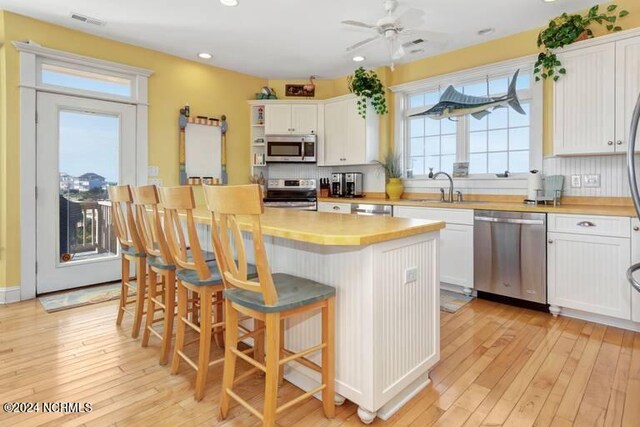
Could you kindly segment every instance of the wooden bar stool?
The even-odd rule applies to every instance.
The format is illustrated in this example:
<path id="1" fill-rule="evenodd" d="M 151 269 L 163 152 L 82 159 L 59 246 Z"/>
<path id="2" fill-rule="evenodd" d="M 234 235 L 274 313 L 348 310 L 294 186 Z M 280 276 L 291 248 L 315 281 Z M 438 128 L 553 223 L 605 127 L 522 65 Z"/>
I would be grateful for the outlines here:
<path id="1" fill-rule="evenodd" d="M 108 192 L 112 207 L 112 214 L 117 238 L 121 246 L 122 269 L 121 282 L 121 293 L 116 324 L 121 325 L 124 313 L 132 314 L 134 319 L 132 329 L 132 338 L 138 338 L 143 314 L 146 289 L 146 254 L 137 230 L 132 207 L 132 193 L 129 184 L 120 186 L 108 186 Z M 136 294 L 135 301 L 128 301 L 129 288 L 134 287 L 130 282 L 130 262 L 136 263 Z M 129 311 L 127 304 L 136 303 L 134 312 Z"/>
<path id="2" fill-rule="evenodd" d="M 222 311 L 212 310 L 212 305 L 221 306 L 223 285 L 215 260 L 207 261 L 199 243 L 193 213 L 196 206 L 191 186 L 161 187 L 162 202 L 164 209 L 164 228 L 169 248 L 176 265 L 178 306 L 176 339 L 171 368 L 172 375 L 177 373 L 181 358 L 196 370 L 195 400 L 201 400 L 203 396 L 209 367 L 222 362 L 224 357 L 210 362 L 212 331 L 223 332 L 224 322 L 220 316 L 215 315 L 217 311 L 220 315 Z M 187 317 L 189 291 L 199 298 L 199 325 Z M 199 341 L 199 351 L 197 364 L 183 352 L 184 347 Z M 199 333 L 199 339 L 185 343 L 186 325 Z M 188 250 L 180 214 L 184 214 L 190 251 Z"/>
<path id="3" fill-rule="evenodd" d="M 168 362 L 172 339 L 176 304 L 176 267 L 168 246 L 162 226 L 160 213 L 158 208 L 159 202 L 158 192 L 155 184 L 132 189 L 136 213 L 136 223 L 139 229 L 138 233 L 144 245 L 149 278 L 148 283 L 148 289 L 146 325 L 143 331 L 141 347 L 147 347 L 151 333 L 161 340 L 160 364 L 164 365 Z M 162 333 L 155 330 L 153 324 L 162 321 L 163 323 Z M 155 320 L 155 311 L 162 311 L 163 317 Z M 158 283 L 158 275 L 162 278 Z"/>
<path id="4" fill-rule="evenodd" d="M 260 187 L 256 185 L 238 186 L 204 186 L 205 196 L 211 215 L 211 227 L 216 257 L 225 282 L 225 314 L 227 326 L 226 331 L 224 368 L 220 414 L 222 419 L 227 417 L 231 397 L 263 421 L 264 426 L 275 426 L 276 415 L 322 390 L 323 409 L 326 417 L 333 418 L 335 411 L 334 394 L 334 316 L 335 288 L 309 280 L 283 273 L 271 274 L 269 267 L 261 229 L 260 216 L 264 211 Z M 297 353 L 285 349 L 283 341 L 283 319 L 317 310 L 322 310 L 322 343 Z M 321 373 L 322 384 L 287 403 L 277 406 L 277 395 L 285 364 L 294 360 Z M 238 349 L 238 312 L 266 323 L 266 365 L 252 359 Z M 235 379 L 235 365 L 238 357 L 252 365 L 266 374 L 264 405 L 262 414 L 233 390 L 233 385 L 246 377 L 246 373 Z M 248 280 L 247 257 L 238 222 L 237 215 L 245 216 L 242 220 L 250 222 L 259 281 Z M 316 351 L 322 351 L 322 368 L 304 357 Z M 232 256 L 237 253 L 237 263 Z"/>

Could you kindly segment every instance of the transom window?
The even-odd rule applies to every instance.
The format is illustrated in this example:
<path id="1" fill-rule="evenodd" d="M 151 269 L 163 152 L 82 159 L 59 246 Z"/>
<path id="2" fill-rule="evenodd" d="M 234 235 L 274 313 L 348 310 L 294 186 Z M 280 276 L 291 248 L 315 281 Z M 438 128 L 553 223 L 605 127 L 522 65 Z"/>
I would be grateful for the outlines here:
<path id="1" fill-rule="evenodd" d="M 532 88 L 531 67 L 518 67 L 507 70 L 503 66 L 499 71 L 478 76 L 458 74 L 454 78 L 445 76 L 439 81 L 431 78 L 431 83 L 416 91 L 405 93 L 404 130 L 404 160 L 408 175 L 418 178 L 428 175 L 430 170 L 452 173 L 455 162 L 469 162 L 469 175 L 504 173 L 507 169 L 511 173 L 525 173 L 532 168 L 532 157 L 538 153 L 539 149 L 532 150 L 532 144 L 540 144 L 541 124 L 534 113 L 541 108 L 541 101 Z M 410 117 L 430 108 L 438 103 L 443 92 L 451 83 L 460 92 L 467 95 L 496 98 L 506 95 L 513 75 L 518 68 L 520 72 L 516 85 L 518 99 L 525 114 L 520 114 L 509 106 L 488 110 L 490 114 L 480 119 L 469 116 L 438 120 L 423 116 Z"/>

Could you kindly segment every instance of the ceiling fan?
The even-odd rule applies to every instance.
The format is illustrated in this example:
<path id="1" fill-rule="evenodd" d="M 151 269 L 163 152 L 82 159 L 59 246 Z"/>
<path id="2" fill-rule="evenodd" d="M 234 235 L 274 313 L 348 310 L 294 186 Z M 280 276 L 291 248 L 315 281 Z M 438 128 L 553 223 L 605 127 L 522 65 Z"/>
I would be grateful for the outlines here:
<path id="1" fill-rule="evenodd" d="M 378 34 L 355 44 L 346 49 L 347 52 L 352 52 L 379 40 L 384 40 L 389 51 L 391 62 L 391 68 L 394 69 L 394 62 L 404 57 L 406 53 L 405 48 L 415 44 L 414 39 L 433 42 L 442 42 L 446 40 L 446 36 L 441 33 L 419 30 L 415 29 L 423 24 L 422 16 L 424 15 L 424 11 L 417 9 L 408 9 L 399 16 L 393 15 L 398 5 L 398 0 L 383 0 L 383 6 L 387 15 L 378 20 L 375 25 L 368 24 L 358 21 L 350 20 L 342 21 L 342 24 L 360 28 L 371 29 Z M 406 39 L 407 43 L 403 43 Z"/>

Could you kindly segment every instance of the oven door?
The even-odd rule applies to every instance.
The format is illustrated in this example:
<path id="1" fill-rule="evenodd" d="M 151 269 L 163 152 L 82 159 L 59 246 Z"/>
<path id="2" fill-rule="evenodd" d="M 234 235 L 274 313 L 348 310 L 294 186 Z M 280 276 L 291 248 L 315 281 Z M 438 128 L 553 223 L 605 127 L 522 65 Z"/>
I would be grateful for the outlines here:
<path id="1" fill-rule="evenodd" d="M 311 201 L 265 201 L 264 205 L 265 207 L 278 208 L 297 210 L 316 211 L 317 209 L 317 202 Z"/>

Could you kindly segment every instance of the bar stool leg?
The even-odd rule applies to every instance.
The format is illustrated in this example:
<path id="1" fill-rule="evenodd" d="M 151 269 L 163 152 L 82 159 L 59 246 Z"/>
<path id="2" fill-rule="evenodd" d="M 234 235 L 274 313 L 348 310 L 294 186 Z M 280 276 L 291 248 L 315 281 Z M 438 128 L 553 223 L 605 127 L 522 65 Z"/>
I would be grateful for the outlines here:
<path id="1" fill-rule="evenodd" d="M 153 322 L 155 313 L 155 303 L 157 287 L 157 273 L 151 268 L 149 268 L 148 276 L 149 278 L 147 296 L 147 314 L 146 319 L 141 345 L 143 347 L 147 347 L 149 339 L 150 334 L 150 330 L 153 326 Z"/>
<path id="2" fill-rule="evenodd" d="M 136 286 L 137 288 L 136 303 L 132 333 L 132 338 L 137 338 L 139 334 L 143 315 L 146 290 L 146 257 L 137 257 L 137 273 Z"/>
<path id="3" fill-rule="evenodd" d="M 160 365 L 166 365 L 168 361 L 170 352 L 173 333 L 173 327 L 175 315 L 176 281 L 174 270 L 169 270 L 164 277 L 165 282 L 164 289 L 164 302 L 165 306 L 163 332 L 163 339 L 161 348 Z"/>
<path id="4" fill-rule="evenodd" d="M 254 337 L 254 359 L 261 364 L 265 364 L 265 333 L 263 332 Z M 265 323 L 262 321 L 257 319 L 253 319 L 254 330 L 260 329 L 265 327 Z M 259 373 L 262 374 L 262 372 Z"/>
<path id="5" fill-rule="evenodd" d="M 195 398 L 199 402 L 203 397 L 208 373 L 212 334 L 211 330 L 212 320 L 212 295 L 211 291 L 205 289 L 200 295 L 200 328 L 199 349 L 198 368 L 196 377 Z"/>
<path id="6" fill-rule="evenodd" d="M 279 337 L 280 335 L 279 357 L 281 358 L 285 357 L 284 353 L 285 343 L 285 319 L 281 319 L 280 324 L 280 331 Z M 282 364 L 279 369 L 278 382 L 279 386 L 282 386 L 284 382 L 284 378 L 285 364 Z"/>
<path id="7" fill-rule="evenodd" d="M 220 409 L 220 418 L 225 419 L 228 414 L 230 401 L 230 397 L 227 391 L 232 389 L 235 376 L 236 359 L 237 357 L 232 350 L 237 348 L 238 338 L 238 312 L 232 307 L 232 303 L 228 300 L 225 300 L 225 317 L 226 321 L 225 340 L 225 352 Z"/>
<path id="8" fill-rule="evenodd" d="M 280 345 L 280 313 L 270 313 L 266 315 L 266 363 L 265 396 L 264 400 L 263 427 L 275 427 L 278 392 L 279 363 Z"/>
<path id="9" fill-rule="evenodd" d="M 179 352 L 183 350 L 184 345 L 185 331 L 186 326 L 183 319 L 187 317 L 187 313 L 188 309 L 187 305 L 188 293 L 186 287 L 183 286 L 181 281 L 177 280 L 178 300 L 178 308 L 177 325 L 176 340 L 174 348 L 174 352 L 172 360 L 171 373 L 176 374 L 178 370 L 181 357 L 180 358 Z"/>
<path id="10" fill-rule="evenodd" d="M 126 305 L 128 294 L 128 287 L 125 283 L 129 282 L 130 268 L 129 261 L 123 254 L 121 257 L 121 291 L 120 300 L 117 317 L 116 323 L 118 326 L 122 323 L 124 312 Z"/>
<path id="11" fill-rule="evenodd" d="M 216 302 L 214 309 L 214 323 L 218 323 L 222 321 L 223 317 L 224 305 L 219 302 L 223 302 L 223 296 L 222 291 L 217 291 L 215 295 L 214 301 Z M 224 348 L 224 329 L 221 327 L 216 329 L 214 338 L 217 346 L 220 348 Z"/>
<path id="12" fill-rule="evenodd" d="M 335 347 L 335 298 L 330 298 L 326 301 L 326 305 L 322 309 L 322 342 L 327 344 L 322 351 L 322 383 L 326 386 L 322 391 L 323 410 L 326 417 L 332 419 L 335 415 L 335 359 L 334 355 Z"/>

